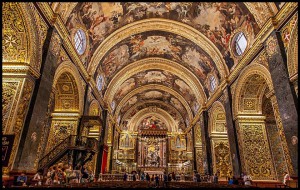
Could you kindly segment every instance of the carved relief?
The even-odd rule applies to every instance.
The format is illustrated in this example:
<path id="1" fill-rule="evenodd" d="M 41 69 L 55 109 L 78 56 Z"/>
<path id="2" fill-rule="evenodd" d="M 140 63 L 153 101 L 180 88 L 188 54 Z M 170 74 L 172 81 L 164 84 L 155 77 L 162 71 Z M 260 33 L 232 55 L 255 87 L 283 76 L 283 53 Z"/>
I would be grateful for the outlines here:
<path id="1" fill-rule="evenodd" d="M 196 161 L 197 171 L 202 174 L 204 174 L 204 173 L 203 159 L 202 148 L 196 148 L 195 152 L 196 156 Z"/>
<path id="2" fill-rule="evenodd" d="M 17 110 L 17 114 L 15 118 L 15 122 L 13 130 L 13 132 L 15 135 L 15 137 L 11 155 L 8 167 L 10 168 L 12 167 L 12 163 L 15 158 L 17 151 L 17 149 L 20 138 L 24 123 L 27 112 L 28 109 L 34 85 L 34 82 L 30 81 L 31 80 L 26 80 L 24 84 L 23 89 L 22 95 L 19 101 L 19 104 Z"/>
<path id="3" fill-rule="evenodd" d="M 275 35 L 271 35 L 266 41 L 266 50 L 268 57 L 272 57 L 274 54 L 278 53 L 278 43 Z"/>
<path id="4" fill-rule="evenodd" d="M 271 100 L 273 108 L 275 118 L 277 127 L 278 127 L 278 132 L 281 139 L 282 146 L 285 157 L 285 158 L 287 165 L 288 169 L 288 173 L 292 174 L 293 173 L 294 173 L 290 156 L 289 150 L 287 145 L 287 141 L 285 135 L 282 123 L 277 102 L 275 95 L 271 96 Z"/>
<path id="5" fill-rule="evenodd" d="M 72 121 L 65 121 L 61 119 L 55 120 L 57 119 L 53 119 L 51 125 L 50 133 L 48 139 L 48 141 L 45 153 L 47 154 L 50 151 L 63 140 L 69 136 L 70 135 L 76 135 L 77 127 L 77 119 Z"/>
<path id="6" fill-rule="evenodd" d="M 6 125 L 9 119 L 9 115 L 15 111 L 11 109 L 13 105 L 15 99 L 18 86 L 19 82 L 15 81 L 17 82 L 8 82 L 2 83 L 2 132 L 5 134 L 6 131 L 8 131 L 6 127 L 11 127 L 8 125 Z"/>
<path id="7" fill-rule="evenodd" d="M 280 31 L 281 35 L 286 51 L 289 49 L 289 46 L 291 38 L 293 31 L 297 29 L 298 16 L 298 12 L 293 15 L 293 16 L 288 22 Z"/>
<path id="8" fill-rule="evenodd" d="M 201 146 L 202 144 L 201 129 L 200 123 L 198 121 L 194 127 L 194 135 L 195 143 L 195 147 L 197 146 Z"/>
<path id="9" fill-rule="evenodd" d="M 239 137 L 241 140 L 240 149 L 243 149 L 243 154 L 240 156 L 244 157 L 243 162 L 244 168 L 243 166 L 244 171 L 248 172 L 252 177 L 252 179 L 261 180 L 272 180 L 275 176 L 271 155 L 268 143 L 264 124 L 254 123 L 248 123 L 239 123 L 238 131 Z"/>
<path id="10" fill-rule="evenodd" d="M 28 36 L 25 34 L 29 31 L 26 31 L 26 26 L 21 9 L 18 4 L 19 3 L 5 2 L 7 3 L 2 3 L 2 12 L 3 20 L 2 25 L 3 23 L 2 30 L 3 28 L 2 35 L 2 52 L 3 56 L 2 59 L 3 61 L 22 62 L 26 62 L 28 59 Z"/>
<path id="11" fill-rule="evenodd" d="M 230 157 L 230 152 L 228 140 L 224 141 L 222 141 L 214 143 L 214 167 L 214 173 L 218 171 L 220 172 L 220 177 L 224 177 L 231 176 L 232 172 L 231 162 Z"/>

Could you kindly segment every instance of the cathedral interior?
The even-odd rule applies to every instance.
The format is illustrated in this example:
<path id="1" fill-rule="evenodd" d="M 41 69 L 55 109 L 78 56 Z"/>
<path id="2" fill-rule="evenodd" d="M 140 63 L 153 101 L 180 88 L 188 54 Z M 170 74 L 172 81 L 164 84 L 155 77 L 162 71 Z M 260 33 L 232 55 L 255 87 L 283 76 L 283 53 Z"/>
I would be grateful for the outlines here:
<path id="1" fill-rule="evenodd" d="M 139 172 L 192 174 L 196 171 L 204 175 L 218 173 L 220 178 L 245 173 L 251 175 L 253 180 L 282 181 L 285 172 L 298 178 L 298 2 L 292 2 L 150 2 L 25 2 L 21 3 L 7 2 L 2 5 L 2 177 L 15 175 L 23 171 L 34 174 L 38 170 L 44 170 L 55 164 L 62 162 L 75 166 L 79 164 L 89 166 L 95 174 L 117 174 Z"/>

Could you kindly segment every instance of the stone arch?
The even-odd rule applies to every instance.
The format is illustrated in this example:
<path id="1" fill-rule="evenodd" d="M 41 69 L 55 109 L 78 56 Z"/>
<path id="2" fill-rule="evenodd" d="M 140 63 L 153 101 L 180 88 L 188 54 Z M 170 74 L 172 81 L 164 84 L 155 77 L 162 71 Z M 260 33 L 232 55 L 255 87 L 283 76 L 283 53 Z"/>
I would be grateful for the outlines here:
<path id="1" fill-rule="evenodd" d="M 133 118 L 129 121 L 128 126 L 129 126 L 129 130 L 133 131 L 137 131 L 138 125 L 145 117 L 154 115 L 155 116 L 159 118 L 163 121 L 164 121 L 167 126 L 168 130 L 168 131 L 173 132 L 178 131 L 178 125 L 176 129 L 176 123 L 172 117 L 165 111 L 159 108 L 154 108 L 153 110 L 150 106 L 150 108 L 146 108 L 142 110 L 141 110 L 133 116 Z"/>
<path id="2" fill-rule="evenodd" d="M 89 109 L 89 113 L 88 111 L 89 115 L 98 116 L 100 115 L 100 109 L 101 111 L 100 106 L 98 101 L 94 99 L 90 104 Z"/>
<path id="3" fill-rule="evenodd" d="M 230 150 L 230 145 L 229 145 L 227 129 L 226 124 L 226 118 L 225 111 L 224 107 L 222 103 L 218 101 L 215 101 L 209 111 L 208 110 L 209 116 L 209 123 L 208 130 L 209 136 L 211 143 L 211 147 L 213 166 L 213 173 L 220 172 L 219 176 L 224 177 L 226 177 L 232 175 L 232 170 L 233 172 Z"/>
<path id="4" fill-rule="evenodd" d="M 171 73 L 177 76 L 183 80 L 193 91 L 199 104 L 203 105 L 207 98 L 203 87 L 195 75 L 190 71 L 186 68 L 180 64 L 170 60 L 159 58 L 145 58 L 147 59 L 140 60 L 126 66 L 120 71 L 116 74 L 110 82 L 104 96 L 104 101 L 111 102 L 114 95 L 118 89 L 118 88 L 122 83 L 133 75 L 137 73 L 145 70 L 156 69 L 160 69 Z"/>
<path id="5" fill-rule="evenodd" d="M 162 106 L 160 105 L 167 107 L 173 112 L 174 112 L 178 115 L 180 120 L 184 121 L 182 114 L 180 112 L 170 105 L 162 101 L 158 100 L 148 100 L 144 102 L 140 102 L 136 104 L 127 110 L 124 114 L 122 118 L 123 119 L 120 119 L 120 123 L 122 123 L 121 121 L 124 121 L 124 119 L 127 119 L 131 112 L 131 111 L 140 106 L 144 104 L 150 103 L 156 106 L 157 105 Z"/>
<path id="6" fill-rule="evenodd" d="M 215 125 L 211 122 L 216 119 L 220 119 L 225 120 L 225 129 L 226 127 L 226 118 L 217 118 L 219 113 L 220 113 L 224 114 L 225 117 L 225 110 L 224 107 L 222 103 L 218 101 L 215 101 L 209 110 L 210 116 L 210 124 L 208 128 L 209 134 L 213 133 L 211 132 L 216 132 L 216 126 L 212 126 Z"/>
<path id="7" fill-rule="evenodd" d="M 234 116 L 236 120 L 237 129 L 238 143 L 242 168 L 242 172 L 246 172 L 252 176 L 252 179 L 259 180 L 271 180 L 277 177 L 275 170 L 274 160 L 272 159 L 271 148 L 272 145 L 268 143 L 268 134 L 266 128 L 265 116 L 262 113 L 262 103 L 263 95 L 270 91 L 273 92 L 273 86 L 269 72 L 265 66 L 258 64 L 253 64 L 248 66 L 241 72 L 237 82 L 237 86 L 234 95 L 234 103 L 233 101 L 234 109 Z"/>
<path id="8" fill-rule="evenodd" d="M 69 61 L 64 61 L 66 62 L 61 63 L 58 67 L 55 74 L 53 83 L 53 87 L 55 87 L 61 75 L 66 72 L 70 73 L 74 80 L 75 81 L 78 92 L 78 96 L 79 102 L 78 101 L 79 106 L 78 107 L 78 111 L 80 115 L 83 113 L 83 108 L 84 92 L 84 88 L 82 87 L 82 83 L 79 78 L 80 78 L 80 75 L 75 65 L 73 64 Z"/>
<path id="9" fill-rule="evenodd" d="M 162 85 L 154 84 L 149 84 L 141 87 L 137 88 L 129 93 L 124 97 L 122 99 L 117 106 L 114 114 L 115 116 L 119 115 L 119 113 L 121 109 L 129 99 L 135 95 L 148 89 L 152 89 L 165 91 L 178 98 L 178 99 L 182 104 L 186 110 L 190 121 L 192 120 L 193 116 L 191 109 L 188 104 L 183 97 L 174 90 Z"/>
<path id="10" fill-rule="evenodd" d="M 157 30 L 174 33 L 175 34 L 180 35 L 194 42 L 202 49 L 210 55 L 216 55 L 211 58 L 215 63 L 219 71 L 221 76 L 221 80 L 229 74 L 229 71 L 223 58 L 222 55 L 216 46 L 203 34 L 194 28 L 186 24 L 171 20 L 159 18 L 152 18 L 150 19 L 145 19 L 138 21 L 132 23 L 122 27 L 111 34 L 102 42 L 96 50 L 94 54 L 88 67 L 88 71 L 91 75 L 95 74 L 97 66 L 101 61 L 108 51 L 116 44 L 120 42 L 130 36 L 136 34 L 141 33 L 146 31 Z"/>
<path id="11" fill-rule="evenodd" d="M 264 80 L 269 90 L 273 90 L 273 85 L 270 74 L 268 70 L 264 65 L 258 64 L 255 63 L 247 66 L 242 70 L 236 82 L 236 88 L 234 92 L 233 103 L 233 114 L 234 118 L 236 118 L 238 114 L 242 112 L 241 107 L 241 102 L 243 102 L 243 97 L 242 93 L 245 92 L 246 83 L 248 82 L 250 76 L 257 75 L 263 78 L 261 79 Z M 257 108 L 261 108 L 261 106 L 257 105 Z M 263 88 L 263 86 L 260 87 Z"/>
<path id="12" fill-rule="evenodd" d="M 298 81 L 298 26 L 298 19 L 297 21 L 293 30 L 292 29 L 291 38 L 288 46 L 287 57 L 287 61 L 288 71 L 291 82 Z M 294 84 L 298 86 L 297 82 Z M 297 91 L 298 87 L 297 87 L 296 92 L 297 94 Z"/>

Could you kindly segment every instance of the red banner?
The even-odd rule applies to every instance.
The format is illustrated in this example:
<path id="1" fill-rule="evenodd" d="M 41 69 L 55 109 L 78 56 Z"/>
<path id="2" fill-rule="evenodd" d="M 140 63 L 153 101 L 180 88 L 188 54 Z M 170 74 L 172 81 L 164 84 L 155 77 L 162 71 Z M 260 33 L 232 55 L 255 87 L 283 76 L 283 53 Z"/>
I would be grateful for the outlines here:
<path id="1" fill-rule="evenodd" d="M 108 147 L 107 145 L 102 145 L 104 146 L 103 149 L 102 162 L 101 167 L 102 165 L 101 169 L 101 173 L 104 174 L 106 170 L 107 165 L 107 161 Z"/>

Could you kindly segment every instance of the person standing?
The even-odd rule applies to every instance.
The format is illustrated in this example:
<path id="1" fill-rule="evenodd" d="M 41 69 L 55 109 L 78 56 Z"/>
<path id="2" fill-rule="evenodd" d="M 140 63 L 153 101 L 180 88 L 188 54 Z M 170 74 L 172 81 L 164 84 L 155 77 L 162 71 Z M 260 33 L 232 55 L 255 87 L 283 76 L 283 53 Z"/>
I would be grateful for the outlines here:
<path id="1" fill-rule="evenodd" d="M 243 177 L 244 184 L 247 186 L 250 186 L 251 185 L 251 181 L 252 179 L 250 175 L 249 174 L 248 176 L 246 172 Z"/>
<path id="2" fill-rule="evenodd" d="M 213 177 L 213 183 L 217 184 L 218 182 L 218 176 L 216 172 Z"/>
<path id="3" fill-rule="evenodd" d="M 41 186 L 42 185 L 42 181 L 43 177 L 42 174 L 42 170 L 38 170 L 36 174 L 34 176 L 32 180 L 33 183 L 34 181 L 34 185 L 37 186 Z"/>
<path id="4" fill-rule="evenodd" d="M 155 186 L 158 187 L 159 187 L 159 178 L 157 174 L 156 173 L 155 180 Z"/>
<path id="5" fill-rule="evenodd" d="M 146 177 L 146 181 L 150 182 L 150 176 L 147 172 Z"/>
<path id="6" fill-rule="evenodd" d="M 288 173 L 286 172 L 284 172 L 283 184 L 286 185 L 287 180 L 290 180 L 290 177 Z"/>
<path id="7" fill-rule="evenodd" d="M 141 181 L 144 181 L 145 180 L 145 176 L 144 172 L 142 172 L 141 177 Z"/>
<path id="8" fill-rule="evenodd" d="M 136 174 L 137 173 L 133 172 L 133 181 L 136 181 Z"/>
<path id="9" fill-rule="evenodd" d="M 127 177 L 128 177 L 127 173 L 125 172 L 123 177 L 123 181 L 127 181 Z"/>
<path id="10" fill-rule="evenodd" d="M 197 182 L 201 182 L 201 177 L 198 171 L 196 174 L 196 180 Z"/>
<path id="11" fill-rule="evenodd" d="M 164 182 L 163 180 L 164 184 L 163 187 L 166 188 L 167 186 L 168 177 L 165 171 L 164 174 L 163 178 Z"/>

